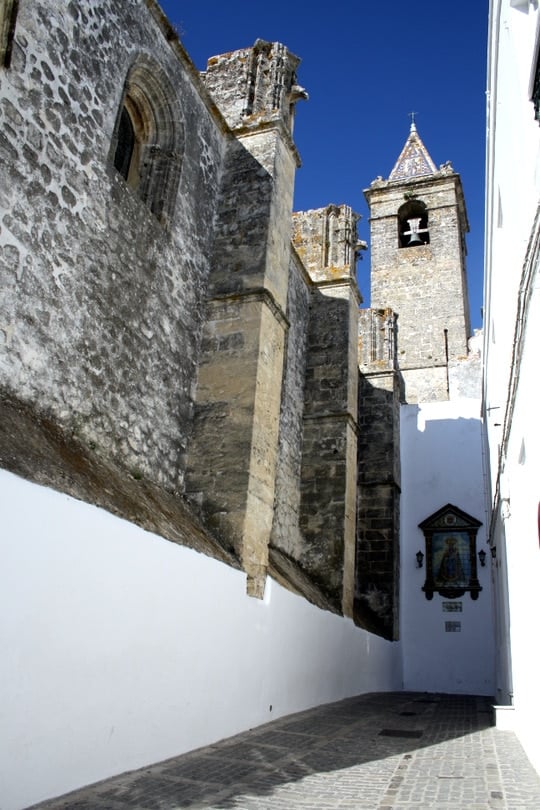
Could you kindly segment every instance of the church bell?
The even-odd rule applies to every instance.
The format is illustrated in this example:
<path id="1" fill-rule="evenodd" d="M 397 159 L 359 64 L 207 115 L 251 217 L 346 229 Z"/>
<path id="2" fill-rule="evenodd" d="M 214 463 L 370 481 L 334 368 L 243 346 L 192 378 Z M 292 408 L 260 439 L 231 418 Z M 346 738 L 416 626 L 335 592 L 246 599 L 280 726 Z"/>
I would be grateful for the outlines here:
<path id="1" fill-rule="evenodd" d="M 423 241 L 419 234 L 421 218 L 415 218 L 407 220 L 409 227 L 409 231 L 404 234 L 410 236 L 408 246 L 414 246 L 418 245 L 423 244 Z"/>

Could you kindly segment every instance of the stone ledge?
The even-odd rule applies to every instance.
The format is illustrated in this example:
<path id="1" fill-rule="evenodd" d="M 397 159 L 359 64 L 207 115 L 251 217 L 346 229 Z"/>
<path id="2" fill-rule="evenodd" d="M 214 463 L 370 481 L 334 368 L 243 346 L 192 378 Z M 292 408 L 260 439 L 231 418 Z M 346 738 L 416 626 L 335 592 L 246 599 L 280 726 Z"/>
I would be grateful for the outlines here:
<path id="1" fill-rule="evenodd" d="M 268 574 L 286 589 L 298 595 L 302 596 L 308 601 L 321 609 L 341 615 L 341 610 L 333 600 L 329 599 L 310 577 L 304 572 L 297 562 L 275 547 L 269 546 Z"/>
<path id="2" fill-rule="evenodd" d="M 71 433 L 49 417 L 31 406 L 3 393 L 0 397 L 0 466 L 9 471 L 37 484 L 50 487 L 73 497 L 104 509 L 168 540 L 194 549 L 238 569 L 240 565 L 236 557 L 222 548 L 193 513 L 180 494 L 170 493 L 150 481 L 138 479 L 137 472 L 127 470 L 100 457 Z"/>

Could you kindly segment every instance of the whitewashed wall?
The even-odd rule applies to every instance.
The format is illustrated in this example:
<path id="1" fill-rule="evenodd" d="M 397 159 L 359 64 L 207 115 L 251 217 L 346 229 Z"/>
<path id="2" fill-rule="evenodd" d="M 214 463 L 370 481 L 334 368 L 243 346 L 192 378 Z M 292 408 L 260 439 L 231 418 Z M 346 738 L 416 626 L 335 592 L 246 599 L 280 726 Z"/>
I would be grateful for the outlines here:
<path id="1" fill-rule="evenodd" d="M 401 689 L 400 648 L 356 628 L 350 621 L 320 610 L 268 580 L 264 602 L 245 597 L 245 575 L 183 547 L 179 547 L 100 510 L 2 471 L 0 477 L 2 527 L 0 621 L 2 716 L 0 722 L 0 808 L 13 810 L 123 771 L 158 761 L 301 709 L 364 692 Z"/>
<path id="2" fill-rule="evenodd" d="M 404 688 L 408 690 L 465 694 L 493 695 L 494 648 L 491 608 L 490 558 L 485 543 L 486 524 L 481 439 L 480 404 L 477 399 L 404 406 L 401 410 L 401 458 L 402 468 L 401 535 L 401 638 L 403 653 Z M 425 581 L 425 566 L 421 569 L 416 567 L 416 551 L 425 549 L 424 535 L 417 525 L 447 503 L 451 503 L 482 522 L 477 539 L 477 551 L 484 547 L 489 556 L 485 568 L 478 566 L 479 580 L 483 589 L 475 602 L 468 593 L 454 601 L 435 593 L 429 602 L 421 589 Z M 443 602 L 461 602 L 462 613 L 443 613 Z M 445 621 L 461 621 L 461 632 L 445 632 Z"/>
<path id="3" fill-rule="evenodd" d="M 518 734 L 532 762 L 540 773 L 540 702 L 539 697 L 540 651 L 538 641 L 538 593 L 540 582 L 540 557 L 538 519 L 540 496 L 540 431 L 538 427 L 538 348 L 540 344 L 540 290 L 537 286 L 533 293 L 527 321 L 527 336 L 520 365 L 520 374 L 502 485 L 507 501 L 502 509 L 506 550 L 499 532 L 494 537 L 498 555 L 497 564 L 508 577 L 509 638 L 501 638 L 501 646 L 510 644 L 514 713 L 512 727 Z"/>
<path id="4" fill-rule="evenodd" d="M 538 642 L 538 590 L 540 578 L 540 554 L 538 528 L 540 461 L 540 431 L 538 427 L 538 348 L 540 339 L 539 238 L 538 206 L 540 197 L 540 127 L 530 98 L 540 39 L 540 7 L 529 0 L 490 0 L 487 113 L 485 311 L 486 318 L 484 392 L 492 493 L 502 496 L 496 501 L 492 540 L 497 556 L 494 570 L 497 626 L 497 702 L 506 708 L 497 711 L 497 722 L 515 730 L 532 762 L 540 773 L 540 702 L 537 695 L 540 658 Z"/>

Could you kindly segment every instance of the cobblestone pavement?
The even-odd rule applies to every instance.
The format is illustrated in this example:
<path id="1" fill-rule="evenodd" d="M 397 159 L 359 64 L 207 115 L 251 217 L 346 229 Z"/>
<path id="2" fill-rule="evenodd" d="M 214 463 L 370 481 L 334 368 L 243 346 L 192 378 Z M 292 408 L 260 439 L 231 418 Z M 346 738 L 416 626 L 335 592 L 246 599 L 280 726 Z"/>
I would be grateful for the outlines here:
<path id="1" fill-rule="evenodd" d="M 432 808 L 439 810 L 511 810 L 540 809 L 540 779 L 532 767 L 513 733 L 493 729 L 491 703 L 487 698 L 407 693 L 365 695 L 295 714 L 213 745 L 137 771 L 125 774 L 55 800 L 34 806 L 44 810 L 168 810 L 328 810 L 339 808 L 366 810 L 416 810 Z"/>

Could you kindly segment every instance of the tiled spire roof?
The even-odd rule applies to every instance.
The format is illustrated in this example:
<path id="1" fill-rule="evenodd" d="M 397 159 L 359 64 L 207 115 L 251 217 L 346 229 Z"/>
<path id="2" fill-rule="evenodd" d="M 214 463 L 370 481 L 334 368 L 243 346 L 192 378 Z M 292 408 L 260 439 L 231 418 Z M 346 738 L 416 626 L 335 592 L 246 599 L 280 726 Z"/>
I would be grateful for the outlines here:
<path id="1" fill-rule="evenodd" d="M 400 180 L 404 180 L 434 174 L 437 170 L 428 152 L 416 130 L 416 126 L 413 120 L 408 138 L 400 155 L 388 179 L 391 181 Z"/>

